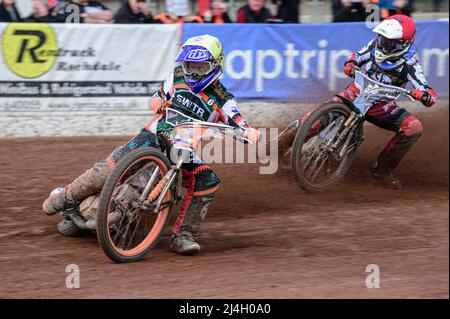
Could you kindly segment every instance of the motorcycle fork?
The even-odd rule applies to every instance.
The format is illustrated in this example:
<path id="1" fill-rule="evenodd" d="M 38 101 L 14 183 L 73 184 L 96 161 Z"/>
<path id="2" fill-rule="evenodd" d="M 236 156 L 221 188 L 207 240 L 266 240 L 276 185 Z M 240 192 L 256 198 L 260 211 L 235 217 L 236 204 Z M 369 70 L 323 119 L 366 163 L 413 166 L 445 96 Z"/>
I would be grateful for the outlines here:
<path id="1" fill-rule="evenodd" d="M 356 115 L 357 114 L 353 111 L 352 111 L 348 119 L 345 121 L 344 126 L 345 128 L 349 127 L 352 123 Z"/>
<path id="2" fill-rule="evenodd" d="M 332 149 L 334 150 L 338 149 L 340 145 L 344 142 L 341 150 L 338 155 L 338 158 L 342 158 L 347 151 L 350 142 L 362 118 L 362 116 L 352 111 L 348 119 L 343 124 L 344 129 L 339 136 L 335 143 L 333 143 Z M 360 144 L 360 142 L 358 139 L 357 143 Z"/>
<path id="3" fill-rule="evenodd" d="M 143 192 L 140 197 L 140 201 L 146 200 L 144 199 L 147 198 L 150 192 L 150 189 L 154 182 L 160 170 L 158 165 L 157 167 L 157 164 L 150 178 L 145 187 Z"/>
<path id="4" fill-rule="evenodd" d="M 154 209 L 154 213 L 159 213 L 160 207 L 163 201 L 165 196 L 170 188 L 172 187 L 174 182 L 179 176 L 183 162 L 183 158 L 181 156 L 180 158 L 176 165 L 172 166 L 172 167 L 166 174 L 161 181 L 164 181 L 164 185 L 161 192 L 158 197 L 157 201 L 156 202 L 156 206 Z M 181 193 L 181 178 L 178 178 L 176 188 L 175 196 L 174 200 L 176 201 L 179 199 L 177 195 Z"/>

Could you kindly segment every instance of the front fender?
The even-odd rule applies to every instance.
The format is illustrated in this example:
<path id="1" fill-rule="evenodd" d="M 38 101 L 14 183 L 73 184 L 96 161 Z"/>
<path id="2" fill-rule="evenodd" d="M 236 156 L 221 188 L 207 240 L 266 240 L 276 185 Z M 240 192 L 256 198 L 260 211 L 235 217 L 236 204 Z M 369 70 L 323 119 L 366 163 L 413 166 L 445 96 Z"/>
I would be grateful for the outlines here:
<path id="1" fill-rule="evenodd" d="M 346 106 L 347 106 L 353 111 L 358 114 L 360 114 L 361 113 L 359 109 L 357 109 L 353 102 L 350 100 L 338 94 L 337 93 L 336 97 L 340 98 Z"/>

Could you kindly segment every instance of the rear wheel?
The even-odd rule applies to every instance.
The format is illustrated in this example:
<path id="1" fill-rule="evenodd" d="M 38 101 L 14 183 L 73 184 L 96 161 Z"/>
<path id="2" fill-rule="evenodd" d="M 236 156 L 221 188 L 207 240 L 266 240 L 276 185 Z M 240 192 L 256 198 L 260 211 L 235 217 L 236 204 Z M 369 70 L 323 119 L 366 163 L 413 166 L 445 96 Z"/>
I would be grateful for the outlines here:
<path id="1" fill-rule="evenodd" d="M 138 204 L 143 202 L 139 200 L 149 180 L 153 177 L 154 181 L 151 187 L 151 191 L 170 169 L 170 163 L 165 155 L 158 150 L 150 147 L 146 147 L 132 151 L 120 161 L 108 177 L 100 196 L 99 208 L 97 220 L 97 234 L 99 242 L 106 255 L 114 262 L 132 262 L 142 259 L 157 243 L 167 222 L 172 205 L 168 204 L 155 214 L 151 208 L 147 209 Z M 173 192 L 169 189 L 162 203 L 170 203 L 173 199 Z"/>
<path id="2" fill-rule="evenodd" d="M 301 125 L 294 140 L 291 163 L 293 173 L 299 186 L 308 191 L 319 192 L 323 192 L 336 185 L 347 173 L 353 160 L 359 141 L 360 136 L 362 136 L 362 125 L 356 124 L 359 125 L 353 133 L 345 151 L 340 154 L 345 143 L 346 139 L 339 143 L 338 137 L 343 132 L 343 125 L 350 115 L 351 111 L 347 106 L 336 102 L 332 102 L 324 105 L 311 113 Z"/>

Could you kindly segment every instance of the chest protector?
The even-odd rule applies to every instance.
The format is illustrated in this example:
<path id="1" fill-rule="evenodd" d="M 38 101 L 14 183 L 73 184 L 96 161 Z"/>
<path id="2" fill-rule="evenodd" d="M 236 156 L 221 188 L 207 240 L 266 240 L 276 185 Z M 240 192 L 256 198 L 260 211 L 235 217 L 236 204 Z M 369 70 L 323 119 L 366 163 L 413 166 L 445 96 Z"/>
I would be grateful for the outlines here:
<path id="1" fill-rule="evenodd" d="M 390 85 L 398 86 L 400 87 L 405 85 L 408 81 L 408 69 L 410 61 L 415 61 L 414 56 L 416 52 L 414 48 L 394 62 L 383 62 L 382 65 L 378 65 L 375 59 L 374 48 L 372 48 L 371 52 L 370 61 L 366 67 L 367 73 L 369 77 L 377 81 Z"/>
<path id="2" fill-rule="evenodd" d="M 190 117 L 200 120 L 210 122 L 225 121 L 221 109 L 226 102 L 234 97 L 226 91 L 224 87 L 218 82 L 211 84 L 201 92 L 197 94 L 193 93 L 185 81 L 183 72 L 181 68 L 177 68 L 174 73 L 173 92 L 171 101 L 172 105 L 171 107 Z"/>

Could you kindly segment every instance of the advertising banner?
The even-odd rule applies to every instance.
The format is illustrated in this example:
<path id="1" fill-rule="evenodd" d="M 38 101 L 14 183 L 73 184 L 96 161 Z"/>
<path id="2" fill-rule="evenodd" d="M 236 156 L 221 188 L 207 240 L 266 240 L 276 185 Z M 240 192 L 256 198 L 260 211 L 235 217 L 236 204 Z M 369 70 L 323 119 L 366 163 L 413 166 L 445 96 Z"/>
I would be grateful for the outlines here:
<path id="1" fill-rule="evenodd" d="M 366 45 L 375 35 L 362 23 L 322 24 L 318 25 L 290 24 L 277 25 L 269 24 L 238 24 L 130 25 L 116 24 L 102 25 L 88 24 L 0 23 L 0 137 L 52 135 L 132 134 L 150 120 L 152 115 L 148 108 L 149 97 L 172 71 L 180 43 L 192 36 L 207 34 L 218 36 L 222 42 L 225 50 L 225 70 L 221 82 L 240 100 L 257 100 L 278 102 L 317 103 L 341 90 L 353 80 L 343 74 L 343 63 L 350 54 Z M 449 84 L 448 70 L 449 64 L 449 38 L 448 21 L 419 21 L 416 42 L 419 57 L 430 85 L 436 89 L 440 98 L 448 98 Z"/>
<path id="2" fill-rule="evenodd" d="M 88 111 L 92 110 L 101 111 L 133 110 L 147 108 L 148 98 L 171 71 L 179 45 L 179 26 L 154 25 L 149 28 L 133 25 L 48 24 L 38 23 L 0 24 L 1 43 L 0 66 L 0 111 Z"/>
<path id="3" fill-rule="evenodd" d="M 318 24 L 306 25 L 302 24 L 278 25 L 265 24 L 261 25 L 242 24 L 216 25 L 184 24 L 183 40 L 195 35 L 210 34 L 221 38 L 225 51 L 225 73 L 223 77 L 223 84 L 240 99 L 254 99 L 284 101 L 317 102 L 342 89 L 352 81 L 343 74 L 343 64 L 352 52 L 363 48 L 376 35 L 363 23 L 341 23 L 337 24 Z M 448 21 L 418 21 L 417 26 L 417 38 L 415 43 L 419 57 L 431 86 L 435 88 L 441 97 L 448 97 L 449 27 Z"/>

